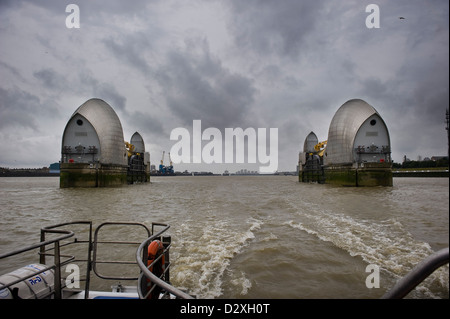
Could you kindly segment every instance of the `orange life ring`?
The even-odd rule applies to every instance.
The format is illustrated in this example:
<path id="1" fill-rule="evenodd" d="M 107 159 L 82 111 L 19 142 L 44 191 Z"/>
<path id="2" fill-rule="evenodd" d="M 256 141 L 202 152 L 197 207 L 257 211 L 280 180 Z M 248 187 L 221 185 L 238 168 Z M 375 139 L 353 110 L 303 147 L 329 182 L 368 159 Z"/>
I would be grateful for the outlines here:
<path id="1" fill-rule="evenodd" d="M 150 266 L 154 261 L 156 259 L 161 255 L 163 256 L 153 265 L 149 269 L 153 274 L 159 278 L 164 272 L 165 268 L 165 264 L 164 247 L 161 241 L 157 240 L 153 240 L 148 247 L 148 259 L 147 266 Z M 160 293 L 161 288 L 155 287 L 153 291 L 149 294 L 148 299 L 157 299 Z M 152 288 L 153 284 L 147 278 L 147 285 L 149 291 Z"/>

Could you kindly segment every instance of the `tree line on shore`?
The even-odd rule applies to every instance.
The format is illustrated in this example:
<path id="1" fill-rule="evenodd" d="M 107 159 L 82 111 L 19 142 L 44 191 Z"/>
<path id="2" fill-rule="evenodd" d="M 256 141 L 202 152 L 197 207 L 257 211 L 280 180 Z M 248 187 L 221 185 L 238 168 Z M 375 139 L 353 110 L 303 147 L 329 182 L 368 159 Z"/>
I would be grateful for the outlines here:
<path id="1" fill-rule="evenodd" d="M 446 157 L 436 160 L 431 160 L 415 161 L 411 160 L 409 161 L 405 161 L 402 163 L 393 163 L 393 168 L 408 168 L 406 169 L 413 168 L 448 168 L 449 164 L 449 160 L 448 157 Z"/>

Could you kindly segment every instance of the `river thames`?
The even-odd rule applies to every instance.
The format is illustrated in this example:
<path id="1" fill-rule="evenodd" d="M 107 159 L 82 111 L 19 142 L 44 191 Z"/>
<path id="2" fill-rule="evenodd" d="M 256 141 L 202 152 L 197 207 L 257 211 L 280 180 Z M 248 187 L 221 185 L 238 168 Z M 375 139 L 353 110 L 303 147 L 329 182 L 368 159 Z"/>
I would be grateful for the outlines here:
<path id="1" fill-rule="evenodd" d="M 170 232 L 173 245 L 171 252 L 171 281 L 174 286 L 187 289 L 198 298 L 292 298 L 297 299 L 320 298 L 379 298 L 422 259 L 438 250 L 449 246 L 449 178 L 394 178 L 394 187 L 359 188 L 299 183 L 296 176 L 191 176 L 186 177 L 152 177 L 151 183 L 130 185 L 116 188 L 78 189 L 60 189 L 58 177 L 20 177 L 0 178 L 0 211 L 1 219 L 0 248 L 2 253 L 17 248 L 24 243 L 39 242 L 39 229 L 45 226 L 75 220 L 92 220 L 95 226 L 105 221 L 163 222 L 171 225 Z M 410 294 L 407 298 L 449 298 L 449 269 L 447 265 L 437 271 Z M 370 273 L 365 271 L 368 265 L 379 266 L 380 288 L 367 288 L 366 280 Z"/>

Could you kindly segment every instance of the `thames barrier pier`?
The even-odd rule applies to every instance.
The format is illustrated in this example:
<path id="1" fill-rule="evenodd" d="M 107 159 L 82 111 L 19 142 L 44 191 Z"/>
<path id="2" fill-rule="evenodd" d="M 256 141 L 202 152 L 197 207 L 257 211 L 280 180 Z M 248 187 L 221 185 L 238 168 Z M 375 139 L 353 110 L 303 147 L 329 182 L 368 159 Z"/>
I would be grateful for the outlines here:
<path id="1" fill-rule="evenodd" d="M 371 105 L 360 99 L 354 99 L 348 101 L 341 106 L 335 114 L 330 125 L 327 139 L 320 142 L 313 131 L 305 139 L 303 150 L 299 155 L 299 182 L 315 182 L 346 186 L 392 186 L 392 167 L 390 137 L 386 124 L 380 115 Z"/>
<path id="2" fill-rule="evenodd" d="M 60 187 L 108 187 L 137 182 L 147 182 L 150 178 L 150 154 L 146 152 L 142 137 L 136 132 L 129 143 L 124 141 L 122 125 L 116 113 L 111 106 L 101 99 L 90 99 L 83 104 L 73 113 L 66 126 L 63 134 L 60 169 Z"/>

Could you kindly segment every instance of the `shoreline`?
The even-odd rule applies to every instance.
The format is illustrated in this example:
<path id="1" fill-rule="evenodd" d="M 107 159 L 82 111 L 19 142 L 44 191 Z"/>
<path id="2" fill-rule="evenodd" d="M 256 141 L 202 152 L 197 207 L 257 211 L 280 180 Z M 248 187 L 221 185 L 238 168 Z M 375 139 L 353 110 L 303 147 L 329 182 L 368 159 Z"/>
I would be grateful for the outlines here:
<path id="1" fill-rule="evenodd" d="M 449 171 L 444 171 L 423 170 L 419 171 L 393 171 L 392 173 L 394 178 L 399 177 L 449 177 Z M 3 172 L 0 177 L 58 177 L 61 175 L 58 173 L 42 172 L 32 172 L 29 171 L 25 172 Z M 292 176 L 290 173 L 289 175 L 283 174 L 255 174 L 253 175 L 230 175 L 231 176 Z M 193 175 L 180 174 L 178 175 L 151 175 L 157 177 L 164 177 L 187 176 L 191 176 Z M 222 176 L 227 177 L 228 175 L 216 174 L 197 174 L 194 176 Z"/>

